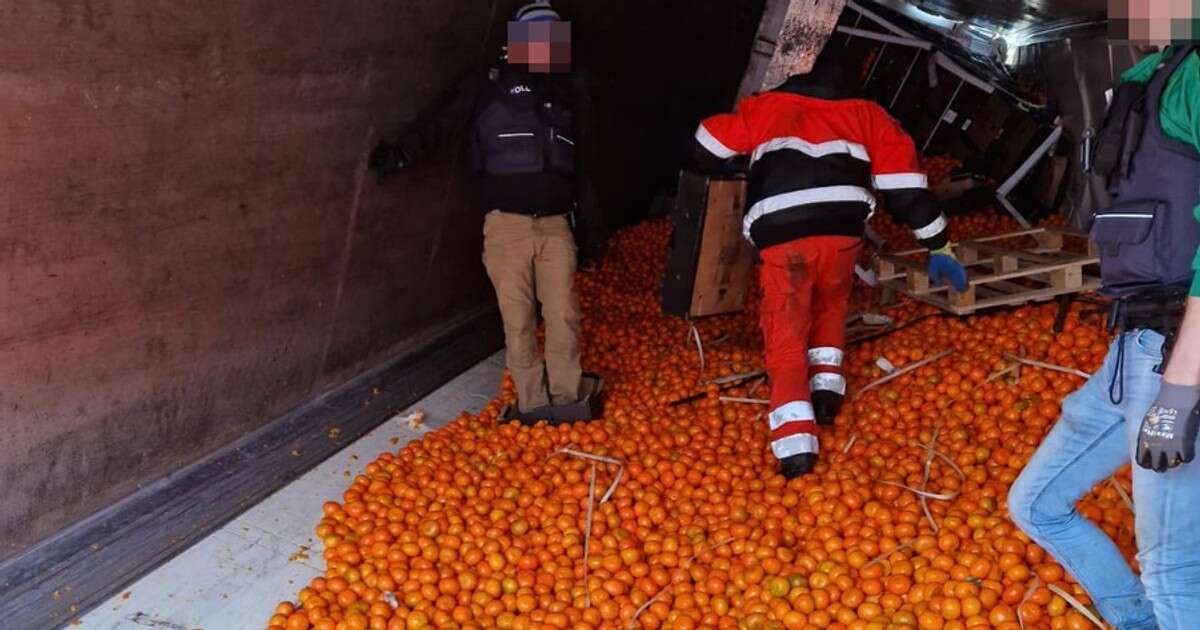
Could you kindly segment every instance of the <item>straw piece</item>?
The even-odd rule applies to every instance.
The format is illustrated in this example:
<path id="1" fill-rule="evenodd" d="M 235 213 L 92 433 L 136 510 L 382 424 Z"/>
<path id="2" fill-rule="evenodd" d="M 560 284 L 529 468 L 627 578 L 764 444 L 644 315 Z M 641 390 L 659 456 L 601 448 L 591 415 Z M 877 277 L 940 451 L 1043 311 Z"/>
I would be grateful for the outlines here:
<path id="1" fill-rule="evenodd" d="M 593 462 L 590 470 L 588 504 L 586 515 L 585 528 L 584 553 L 584 569 L 583 582 L 585 586 L 585 607 L 589 609 L 591 604 L 590 597 L 590 590 L 586 588 L 588 581 L 589 568 L 588 563 L 590 548 L 590 538 L 592 530 L 593 513 L 595 494 L 597 464 Z"/>
<path id="2" fill-rule="evenodd" d="M 659 592 L 649 599 L 640 607 L 636 610 L 630 621 L 629 630 L 634 630 L 637 628 L 636 621 L 639 616 L 662 596 L 666 591 L 668 587 L 663 587 Z"/>
<path id="3" fill-rule="evenodd" d="M 1029 600 L 1032 595 L 1041 584 L 1041 579 L 1035 576 L 1033 581 L 1026 591 L 1022 600 L 1016 608 L 1019 624 L 1022 630 L 1025 630 L 1025 624 L 1021 612 L 1021 608 Z"/>
<path id="4" fill-rule="evenodd" d="M 947 501 L 952 500 L 957 497 L 957 493 L 953 494 L 944 494 L 932 493 L 897 482 L 885 480 L 882 480 L 877 483 L 901 488 L 912 492 L 918 496 L 936 500 Z M 934 528 L 936 533 L 937 529 L 935 524 Z"/>
<path id="5" fill-rule="evenodd" d="M 858 439 L 858 435 L 856 434 L 851 436 L 844 447 L 842 451 L 844 454 L 848 453 Z"/>
<path id="6" fill-rule="evenodd" d="M 1115 478 L 1110 477 L 1109 482 L 1116 490 L 1124 502 L 1131 511 L 1134 511 L 1134 504 L 1132 499 Z"/>
<path id="7" fill-rule="evenodd" d="M 1091 378 L 1091 374 L 1077 369 L 1065 367 L 1053 364 L 1027 359 L 1006 353 L 1004 357 L 1009 360 L 1015 361 L 1028 366 L 1036 367 L 1073 375 L 1086 379 Z"/>
<path id="8" fill-rule="evenodd" d="M 550 455 L 565 454 L 580 458 L 603 463 L 622 466 L 626 463 L 619 459 L 593 454 L 576 450 L 569 447 L 564 447 Z"/>
<path id="9" fill-rule="evenodd" d="M 989 383 L 998 379 L 1007 374 L 1009 374 L 1019 369 L 1020 363 L 1013 362 L 1004 368 L 1001 369 L 988 376 L 984 383 Z"/>
<path id="10" fill-rule="evenodd" d="M 1056 585 L 1050 583 L 1047 588 L 1064 599 L 1069 604 L 1090 621 L 1098 628 L 1104 629 L 1106 627 L 1088 608 L 1067 592 Z"/>
<path id="11" fill-rule="evenodd" d="M 700 368 L 703 372 L 706 366 L 704 350 L 702 342 L 698 331 L 694 324 L 689 322 L 690 332 L 693 338 L 698 351 L 700 364 Z"/>
<path id="12" fill-rule="evenodd" d="M 915 540 L 909 540 L 903 542 L 893 549 L 883 553 L 867 562 L 862 568 L 865 569 L 883 560 L 894 553 L 897 553 L 906 549 L 910 548 L 914 541 Z"/>
<path id="13" fill-rule="evenodd" d="M 705 385 L 715 384 L 720 385 L 741 381 L 764 375 L 766 373 L 762 370 L 753 371 L 739 374 L 734 374 L 709 380 L 704 382 Z"/>
<path id="14" fill-rule="evenodd" d="M 722 402 L 747 404 L 770 405 L 770 400 L 758 399 L 739 397 L 728 397 L 722 396 L 718 398 Z"/>
<path id="15" fill-rule="evenodd" d="M 860 389 L 855 393 L 854 398 L 857 398 L 867 391 L 903 376 L 931 363 L 954 353 L 954 349 L 948 349 L 934 356 L 924 359 L 877 380 L 867 385 Z"/>
<path id="16" fill-rule="evenodd" d="M 934 533 L 938 533 L 940 529 L 933 517 L 931 510 L 928 505 L 927 489 L 932 470 L 933 452 L 933 448 L 940 433 L 940 422 L 935 428 L 929 443 L 925 447 L 927 453 L 923 467 L 923 476 L 919 496 L 919 502 L 925 516 L 933 529 Z"/>
<path id="17" fill-rule="evenodd" d="M 620 481 L 622 479 L 625 468 L 623 465 L 618 470 L 610 486 L 600 501 L 601 505 L 605 503 L 612 497 L 616 490 Z"/>

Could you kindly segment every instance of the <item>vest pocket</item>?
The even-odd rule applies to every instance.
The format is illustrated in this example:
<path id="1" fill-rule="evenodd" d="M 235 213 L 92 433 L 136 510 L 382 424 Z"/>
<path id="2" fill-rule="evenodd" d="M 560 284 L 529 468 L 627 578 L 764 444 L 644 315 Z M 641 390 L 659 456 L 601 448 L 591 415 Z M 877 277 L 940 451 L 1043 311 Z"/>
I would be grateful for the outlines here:
<path id="1" fill-rule="evenodd" d="M 574 124 L 574 115 L 564 107 L 548 102 L 543 104 L 543 118 L 547 126 L 546 149 L 548 167 L 551 171 L 564 174 L 571 174 L 575 173 L 576 155 L 575 137 L 573 132 Z"/>
<path id="2" fill-rule="evenodd" d="M 492 137 L 483 140 L 483 160 L 484 170 L 491 174 L 512 174 L 541 172 L 543 165 L 543 158 L 537 131 L 527 128 L 509 128 L 496 131 Z"/>
<path id="3" fill-rule="evenodd" d="M 1165 204 L 1154 199 L 1124 202 L 1096 212 L 1090 232 L 1091 239 L 1099 246 L 1103 292 L 1111 294 L 1120 294 L 1163 282 L 1162 274 L 1157 263 L 1156 239 L 1151 236 Z"/>

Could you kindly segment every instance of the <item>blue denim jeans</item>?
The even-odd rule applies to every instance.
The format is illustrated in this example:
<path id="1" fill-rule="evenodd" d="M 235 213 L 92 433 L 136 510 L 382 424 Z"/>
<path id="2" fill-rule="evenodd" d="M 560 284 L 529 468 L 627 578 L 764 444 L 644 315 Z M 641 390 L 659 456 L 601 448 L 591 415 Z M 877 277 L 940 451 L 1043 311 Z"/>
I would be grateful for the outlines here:
<path id="1" fill-rule="evenodd" d="M 1124 376 L 1116 381 L 1117 405 L 1110 399 L 1110 386 L 1119 367 L 1120 337 L 1110 348 L 1103 366 L 1082 388 L 1065 399 L 1061 417 L 1009 491 L 1008 506 L 1012 519 L 1035 541 L 1053 555 L 1088 592 L 1105 620 L 1120 630 L 1192 630 L 1200 628 L 1200 460 L 1161 474 L 1133 465 L 1133 496 L 1141 578 L 1137 578 L 1106 534 L 1078 513 L 1074 505 L 1083 495 L 1132 460 L 1142 417 L 1158 394 L 1161 377 L 1153 369 L 1162 362 L 1162 335 L 1141 329 L 1124 335 Z"/>

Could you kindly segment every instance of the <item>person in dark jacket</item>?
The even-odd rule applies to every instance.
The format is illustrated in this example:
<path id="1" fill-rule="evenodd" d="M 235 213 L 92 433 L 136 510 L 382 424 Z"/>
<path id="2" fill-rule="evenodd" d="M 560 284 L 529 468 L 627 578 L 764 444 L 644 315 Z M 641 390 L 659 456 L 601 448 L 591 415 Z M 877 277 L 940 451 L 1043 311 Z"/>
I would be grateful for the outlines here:
<path id="1" fill-rule="evenodd" d="M 739 155 L 751 156 L 743 234 L 760 251 L 763 298 L 760 314 L 771 393 L 769 420 L 772 451 L 780 461 L 779 472 L 790 479 L 813 470 L 819 453 L 816 424 L 831 424 L 840 409 L 847 384 L 841 372 L 847 312 L 855 266 L 868 219 L 876 205 L 875 190 L 885 198 L 888 208 L 911 226 L 918 241 L 930 251 L 930 279 L 936 284 L 948 279 L 958 291 L 966 289 L 967 275 L 950 250 L 946 221 L 927 186 L 912 140 L 880 105 L 853 96 L 836 50 L 825 50 L 807 73 L 793 75 L 776 89 L 743 99 L 735 112 L 713 116 L 703 121 L 696 132 L 693 154 L 701 167 L 710 170 Z"/>
<path id="2" fill-rule="evenodd" d="M 396 142 L 382 142 L 371 155 L 371 168 L 381 175 L 409 168 L 465 129 L 481 209 L 485 212 L 483 261 L 495 289 L 505 329 L 507 364 L 517 387 L 520 413 L 573 404 L 587 396 L 580 360 L 580 315 L 574 280 L 578 259 L 590 260 L 599 250 L 600 228 L 595 196 L 588 175 L 588 151 L 593 141 L 590 94 L 586 76 L 570 65 L 570 27 L 548 3 L 539 2 L 518 8 L 508 26 L 507 62 L 485 72 L 471 73 L 409 125 Z M 539 352 L 536 334 L 539 301 L 545 325 L 545 355 Z"/>

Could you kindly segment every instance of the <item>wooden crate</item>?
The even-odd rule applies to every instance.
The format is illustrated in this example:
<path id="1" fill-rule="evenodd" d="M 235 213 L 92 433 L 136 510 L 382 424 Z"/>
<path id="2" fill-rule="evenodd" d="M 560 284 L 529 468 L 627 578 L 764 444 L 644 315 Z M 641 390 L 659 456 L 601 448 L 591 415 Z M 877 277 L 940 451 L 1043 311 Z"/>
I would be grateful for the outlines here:
<path id="1" fill-rule="evenodd" d="M 966 315 L 990 308 L 1049 300 L 1060 295 L 1097 290 L 1100 285 L 1097 252 L 1085 233 L 1068 228 L 1041 228 L 964 241 L 955 245 L 956 255 L 968 270 L 969 288 L 960 294 L 942 286 L 932 288 L 925 263 L 915 257 L 927 252 L 923 249 L 879 255 L 878 279 L 884 287 L 893 289 L 957 315 Z M 1066 239 L 1080 239 L 1081 244 L 1086 242 L 1086 254 L 1063 250 Z M 1019 249 L 1003 246 L 1002 242 L 1010 239 L 1020 239 L 1032 247 Z"/>
<path id="2" fill-rule="evenodd" d="M 663 308 L 665 313 L 692 318 L 741 311 L 747 297 L 754 266 L 754 251 L 742 234 L 746 182 L 739 176 L 708 176 L 686 172 L 681 177 L 676 207 L 672 215 L 673 231 L 663 291 Z"/>

